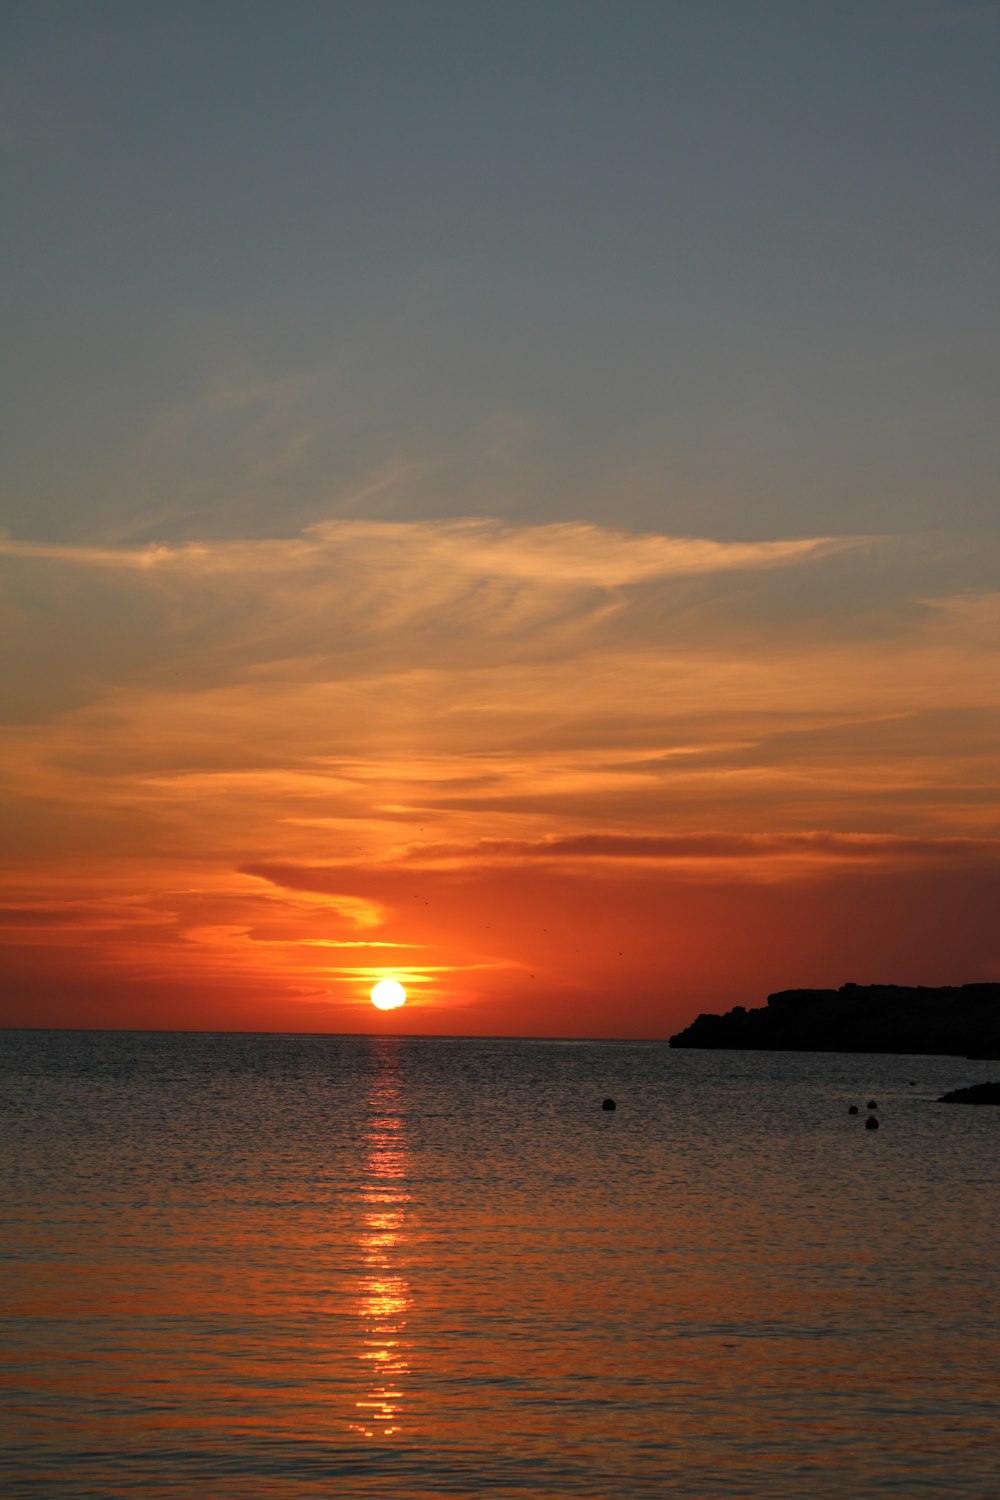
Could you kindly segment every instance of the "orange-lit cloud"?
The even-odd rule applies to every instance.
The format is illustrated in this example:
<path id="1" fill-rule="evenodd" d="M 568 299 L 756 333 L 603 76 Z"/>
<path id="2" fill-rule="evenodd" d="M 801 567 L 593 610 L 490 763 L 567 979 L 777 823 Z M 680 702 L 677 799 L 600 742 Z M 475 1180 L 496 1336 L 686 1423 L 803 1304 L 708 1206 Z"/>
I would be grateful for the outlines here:
<path id="1" fill-rule="evenodd" d="M 705 539 L 622 533 L 585 523 L 557 523 L 521 528 L 477 517 L 463 520 L 416 522 L 326 521 L 310 527 L 300 538 L 290 540 L 226 541 L 169 545 L 155 542 L 136 547 L 105 547 L 34 543 L 0 537 L 0 555 L 91 568 L 148 571 L 193 575 L 302 573 L 313 568 L 351 566 L 449 581 L 449 575 L 528 580 L 549 590 L 563 585 L 615 587 L 649 578 L 706 574 L 779 566 L 851 548 L 853 539 L 826 538 L 749 542 L 722 542 Z"/>
<path id="2" fill-rule="evenodd" d="M 797 874 L 803 860 L 818 863 L 827 871 L 835 861 L 891 863 L 910 868 L 924 861 L 953 861 L 963 864 L 1000 863 L 1000 839 L 940 838 L 907 838 L 895 835 L 828 833 L 730 834 L 711 832 L 702 834 L 668 835 L 582 834 L 536 840 L 483 839 L 472 845 L 419 846 L 408 852 L 411 860 L 466 860 L 483 856 L 501 860 L 634 860 L 676 863 L 703 862 L 714 866 L 752 861 L 769 865 L 792 864 Z"/>
<path id="3" fill-rule="evenodd" d="M 0 542 L 8 714 L 0 732 L 0 795 L 9 832 L 0 878 L 0 932 L 13 978 L 3 996 L 8 1019 L 235 1025 L 359 1029 L 374 1021 L 366 990 L 383 973 L 405 978 L 412 1001 L 394 1023 L 418 1030 L 621 1029 L 623 987 L 632 1031 L 661 1035 L 708 995 L 752 1000 L 760 987 L 866 977 L 982 977 L 1000 958 L 976 915 L 997 871 L 1000 702 L 1000 598 L 982 586 L 992 563 L 987 542 L 815 538 L 739 543 L 621 533 L 587 525 L 515 526 L 488 521 L 382 523 L 339 520 L 290 538 L 121 548 Z M 850 921 L 866 936 L 849 976 L 838 969 L 854 952 L 850 933 L 836 946 L 823 933 Z M 926 924 L 931 891 L 950 909 L 949 923 Z M 864 902 L 883 914 L 885 938 L 880 952 Z"/>

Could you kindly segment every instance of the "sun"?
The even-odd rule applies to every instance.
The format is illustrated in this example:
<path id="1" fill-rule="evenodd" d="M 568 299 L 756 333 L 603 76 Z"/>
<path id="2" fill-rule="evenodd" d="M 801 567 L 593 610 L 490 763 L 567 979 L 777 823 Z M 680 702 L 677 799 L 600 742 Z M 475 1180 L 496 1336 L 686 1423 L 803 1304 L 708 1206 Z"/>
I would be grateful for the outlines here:
<path id="1" fill-rule="evenodd" d="M 390 1010 L 402 1006 L 406 1000 L 406 993 L 404 987 L 397 981 L 390 979 L 384 979 L 375 984 L 371 992 L 372 1003 L 381 1010 Z"/>

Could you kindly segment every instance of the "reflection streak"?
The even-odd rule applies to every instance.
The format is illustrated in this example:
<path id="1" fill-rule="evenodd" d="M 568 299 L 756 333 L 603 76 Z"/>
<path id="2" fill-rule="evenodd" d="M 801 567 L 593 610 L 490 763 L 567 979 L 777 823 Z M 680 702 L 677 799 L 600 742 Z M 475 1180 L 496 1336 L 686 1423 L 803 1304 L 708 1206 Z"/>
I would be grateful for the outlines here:
<path id="1" fill-rule="evenodd" d="M 398 1079 L 392 1060 L 382 1055 L 368 1095 L 369 1120 L 367 1128 L 365 1174 L 362 1196 L 364 1207 L 359 1243 L 364 1267 L 357 1310 L 360 1324 L 360 1357 L 366 1369 L 367 1393 L 356 1404 L 362 1419 L 351 1426 L 368 1438 L 385 1437 L 398 1433 L 410 1345 L 405 1338 L 406 1315 L 412 1301 L 408 1283 L 399 1268 L 399 1258 L 406 1239 L 405 1211 L 409 1201 L 405 1131 Z"/>

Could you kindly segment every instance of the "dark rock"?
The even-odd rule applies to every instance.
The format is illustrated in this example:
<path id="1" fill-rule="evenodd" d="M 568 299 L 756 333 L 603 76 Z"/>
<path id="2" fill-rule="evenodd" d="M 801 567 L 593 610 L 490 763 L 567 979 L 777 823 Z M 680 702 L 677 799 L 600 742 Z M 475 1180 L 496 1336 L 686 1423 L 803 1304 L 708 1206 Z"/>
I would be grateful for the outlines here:
<path id="1" fill-rule="evenodd" d="M 611 1098 L 605 1098 L 602 1103 L 601 1109 L 607 1111 L 612 1111 L 616 1109 L 616 1101 Z"/>
<path id="2" fill-rule="evenodd" d="M 689 1026 L 669 1039 L 671 1047 L 755 1049 L 956 1055 L 1000 1058 L 1000 983 L 978 983 L 939 988 L 846 984 L 837 989 L 779 991 L 768 997 L 767 1006 L 749 1010 L 739 1005 L 724 1015 L 702 1014 Z"/>
<path id="3" fill-rule="evenodd" d="M 1000 1082 L 985 1082 L 948 1092 L 941 1096 L 937 1102 L 971 1104 L 1000 1105 Z"/>
<path id="4" fill-rule="evenodd" d="M 870 1115 L 866 1118 L 865 1127 L 868 1130 L 877 1130 L 880 1128 L 879 1121 L 874 1115 Z"/>

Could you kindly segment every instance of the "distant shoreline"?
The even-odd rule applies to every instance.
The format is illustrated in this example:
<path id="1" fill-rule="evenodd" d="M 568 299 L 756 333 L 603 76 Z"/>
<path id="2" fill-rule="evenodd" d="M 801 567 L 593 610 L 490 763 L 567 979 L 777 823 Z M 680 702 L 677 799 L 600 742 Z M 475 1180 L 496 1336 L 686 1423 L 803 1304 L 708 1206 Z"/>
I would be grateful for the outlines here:
<path id="1" fill-rule="evenodd" d="M 972 983 L 959 986 L 921 987 L 845 984 L 838 989 L 796 989 L 771 993 L 764 1008 L 750 1009 L 738 1006 L 724 1014 L 701 1013 L 693 1023 L 669 1039 L 671 1048 L 739 1049 L 954 1055 L 977 1059 L 1000 1059 L 1000 983 Z"/>

